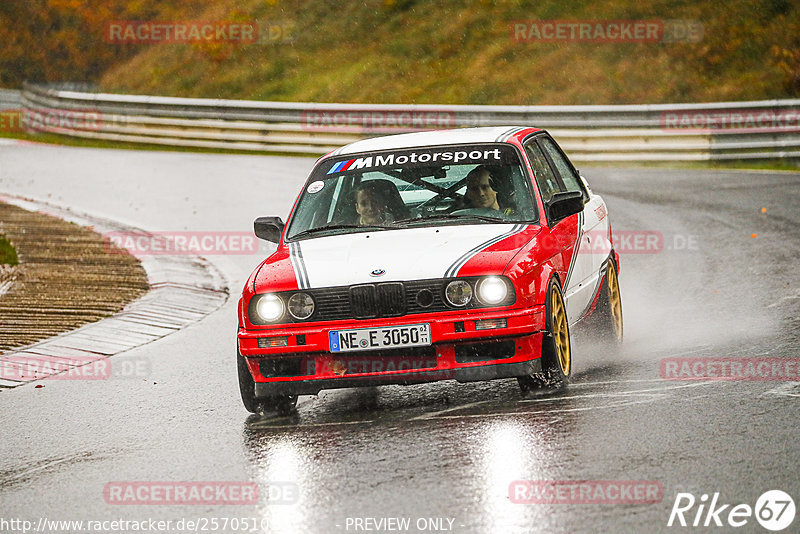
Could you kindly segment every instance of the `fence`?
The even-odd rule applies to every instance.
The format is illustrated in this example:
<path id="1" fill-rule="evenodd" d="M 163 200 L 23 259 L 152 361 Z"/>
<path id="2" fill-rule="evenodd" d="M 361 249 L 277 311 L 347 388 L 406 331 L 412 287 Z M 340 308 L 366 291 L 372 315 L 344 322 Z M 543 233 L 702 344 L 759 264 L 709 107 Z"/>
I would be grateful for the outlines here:
<path id="1" fill-rule="evenodd" d="M 576 162 L 624 161 L 684 161 L 800 158 L 800 99 L 725 103 L 593 106 L 500 106 L 331 104 L 208 99 L 108 94 L 26 84 L 21 94 L 21 105 L 30 119 L 25 122 L 28 129 L 77 137 L 148 144 L 253 151 L 267 151 L 319 155 L 356 140 L 379 135 L 445 127 L 527 125 L 548 129 Z"/>

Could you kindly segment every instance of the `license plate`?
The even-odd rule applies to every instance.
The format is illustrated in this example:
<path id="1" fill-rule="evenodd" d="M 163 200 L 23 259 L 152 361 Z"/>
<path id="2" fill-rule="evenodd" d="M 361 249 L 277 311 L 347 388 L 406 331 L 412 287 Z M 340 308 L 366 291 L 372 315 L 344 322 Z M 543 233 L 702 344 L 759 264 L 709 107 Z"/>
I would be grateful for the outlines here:
<path id="1" fill-rule="evenodd" d="M 389 348 L 423 346 L 431 345 L 430 324 L 416 324 L 378 328 L 335 330 L 329 332 L 330 352 L 338 352 L 381 349 L 382 348 Z"/>

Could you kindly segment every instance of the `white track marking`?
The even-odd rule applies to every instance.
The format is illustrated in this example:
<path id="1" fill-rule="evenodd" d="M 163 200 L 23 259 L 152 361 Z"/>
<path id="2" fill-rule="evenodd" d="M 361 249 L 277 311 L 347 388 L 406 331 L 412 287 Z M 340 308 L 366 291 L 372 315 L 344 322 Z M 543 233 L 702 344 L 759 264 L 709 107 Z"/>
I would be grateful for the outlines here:
<path id="1" fill-rule="evenodd" d="M 573 412 L 613 408 L 653 402 L 668 397 L 671 391 L 680 389 L 721 384 L 716 381 L 704 381 L 685 384 L 669 384 L 664 387 L 637 390 L 579 394 L 566 397 L 550 396 L 532 399 L 522 399 L 518 401 L 517 406 L 533 403 L 549 402 L 556 403 L 567 400 L 598 398 L 617 398 L 611 402 L 604 404 L 572 408 L 557 408 L 545 410 L 547 414 Z M 451 414 L 451 412 L 464 410 L 491 402 L 494 400 L 485 400 L 466 404 L 435 412 L 430 412 L 412 418 L 411 420 L 447 419 L 505 416 L 536 413 L 535 410 L 493 412 L 476 414 Z M 622 381 L 587 383 L 582 385 L 605 385 L 609 384 L 667 382 L 660 379 L 638 379 Z M 630 397 L 642 397 L 637 399 Z"/>
<path id="2" fill-rule="evenodd" d="M 333 426 L 353 425 L 374 423 L 374 420 L 363 420 L 357 421 L 337 422 L 315 423 L 286 424 L 280 425 L 269 425 L 269 420 L 264 422 L 254 423 L 247 426 L 251 429 L 269 429 L 292 428 L 320 427 Z"/>
<path id="3" fill-rule="evenodd" d="M 532 399 L 524 399 L 519 402 L 546 402 L 556 400 L 576 399 L 594 397 L 605 397 L 635 395 L 648 396 L 648 394 L 656 393 L 657 396 L 664 396 L 663 392 L 675 389 L 708 385 L 713 381 L 706 381 L 687 384 L 675 385 L 668 387 L 626 391 L 611 392 L 593 393 L 582 394 L 565 397 L 547 397 Z"/>
<path id="4" fill-rule="evenodd" d="M 490 402 L 493 402 L 490 400 L 483 401 L 479 401 L 458 406 L 434 412 L 428 412 L 419 416 L 411 418 L 411 420 L 421 420 L 434 418 L 438 418 L 439 414 L 447 413 L 450 412 L 469 408 Z"/>
<path id="5" fill-rule="evenodd" d="M 652 379 L 634 379 L 621 381 L 617 380 L 611 381 L 585 382 L 570 383 L 569 387 L 572 388 L 583 387 L 597 385 L 603 385 L 623 383 L 635 383 L 640 382 L 644 383 L 653 382 L 662 382 L 665 380 L 661 378 L 656 378 Z"/>
<path id="6" fill-rule="evenodd" d="M 800 397 L 800 383 L 789 382 L 767 391 L 762 394 L 762 396 L 775 396 L 796 397 Z"/>

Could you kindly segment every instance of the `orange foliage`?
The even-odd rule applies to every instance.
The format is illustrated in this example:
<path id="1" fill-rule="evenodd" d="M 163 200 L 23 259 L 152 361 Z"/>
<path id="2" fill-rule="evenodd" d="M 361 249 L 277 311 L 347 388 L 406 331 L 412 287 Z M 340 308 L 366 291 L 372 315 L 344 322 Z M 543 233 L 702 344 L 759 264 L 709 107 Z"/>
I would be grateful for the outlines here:
<path id="1" fill-rule="evenodd" d="M 19 87 L 24 80 L 43 82 L 76 81 L 97 81 L 110 66 L 133 56 L 141 50 L 141 46 L 111 43 L 104 32 L 110 22 L 122 20 L 186 20 L 198 15 L 207 6 L 206 2 L 198 0 L 182 0 L 169 3 L 157 0 L 27 0 L 23 2 L 0 2 L 0 42 L 4 43 L 0 57 L 0 86 Z"/>

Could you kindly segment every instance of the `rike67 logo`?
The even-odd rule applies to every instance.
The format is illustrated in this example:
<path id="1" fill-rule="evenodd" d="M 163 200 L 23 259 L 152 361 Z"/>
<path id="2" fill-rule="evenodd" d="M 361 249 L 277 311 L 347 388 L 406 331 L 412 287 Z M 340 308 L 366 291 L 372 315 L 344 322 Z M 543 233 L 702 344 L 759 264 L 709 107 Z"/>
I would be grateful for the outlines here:
<path id="1" fill-rule="evenodd" d="M 770 531 L 782 531 L 791 525 L 794 521 L 796 510 L 794 501 L 790 495 L 780 490 L 769 490 L 762 494 L 757 500 L 753 508 L 748 504 L 733 505 L 720 503 L 720 494 L 716 491 L 709 502 L 709 494 L 702 494 L 698 501 L 692 493 L 678 493 L 669 516 L 667 526 L 691 527 L 721 527 L 738 528 L 749 524 L 753 517 L 764 528 Z"/>

